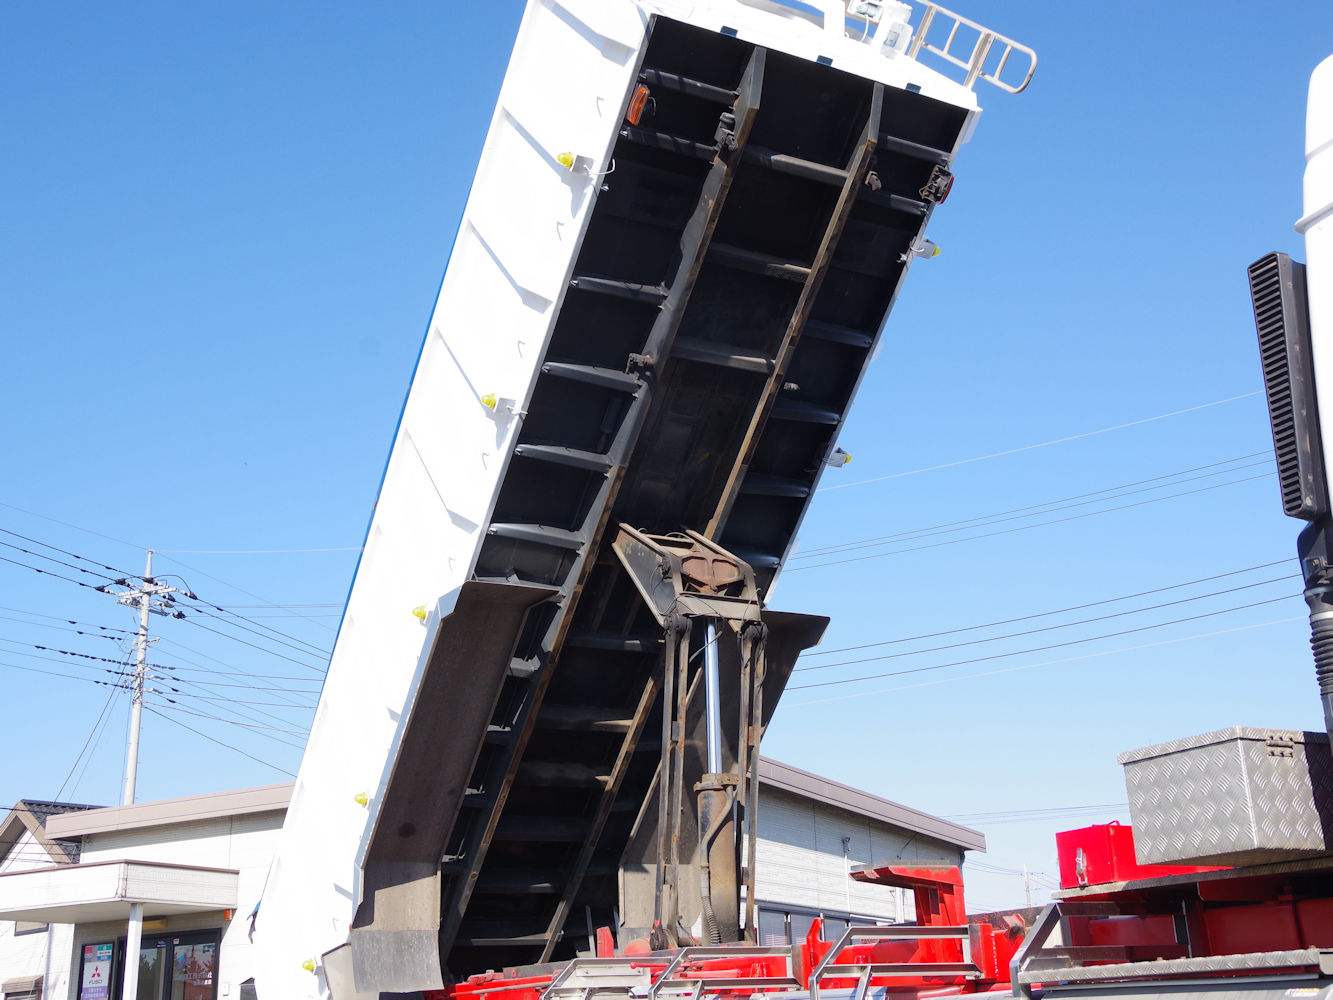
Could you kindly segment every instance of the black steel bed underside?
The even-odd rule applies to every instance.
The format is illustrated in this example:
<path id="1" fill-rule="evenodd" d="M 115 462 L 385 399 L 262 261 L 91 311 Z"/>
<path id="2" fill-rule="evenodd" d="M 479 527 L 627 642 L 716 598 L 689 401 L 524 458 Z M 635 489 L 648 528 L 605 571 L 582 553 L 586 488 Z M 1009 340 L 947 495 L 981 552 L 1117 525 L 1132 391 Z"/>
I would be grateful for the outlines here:
<path id="1" fill-rule="evenodd" d="M 903 276 L 905 255 L 934 207 L 919 194 L 936 165 L 947 166 L 967 114 L 959 108 L 667 19 L 656 18 L 637 77 L 652 97 L 638 126 L 625 125 L 614 148 L 615 171 L 604 179 L 476 567 L 478 584 L 521 585 L 531 608 L 498 677 L 476 677 L 471 697 L 417 703 L 367 858 L 367 868 L 433 857 L 441 862 L 440 959 L 453 976 L 574 956 L 595 926 L 614 925 L 619 861 L 655 779 L 660 749 L 660 641 L 655 625 L 608 547 L 620 521 L 652 533 L 697 529 L 751 563 L 765 589 L 781 562 Z M 466 647 L 438 643 L 427 673 L 457 671 Z M 399 821 L 433 806 L 440 812 L 433 823 Z"/>

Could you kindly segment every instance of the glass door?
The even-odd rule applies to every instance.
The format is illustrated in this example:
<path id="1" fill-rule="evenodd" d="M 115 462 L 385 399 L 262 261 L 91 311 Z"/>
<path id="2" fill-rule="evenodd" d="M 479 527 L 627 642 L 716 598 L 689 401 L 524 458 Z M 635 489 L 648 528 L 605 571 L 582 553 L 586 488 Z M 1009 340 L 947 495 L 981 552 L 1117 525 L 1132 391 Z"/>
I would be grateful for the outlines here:
<path id="1" fill-rule="evenodd" d="M 139 979 L 136 1000 L 217 1000 L 218 958 L 220 931 L 205 931 L 185 933 L 149 935 L 143 936 L 139 957 Z M 114 1000 L 122 1000 L 123 974 L 118 969 L 113 994 Z M 126 942 L 122 937 L 118 951 L 124 955 Z"/>
<path id="2" fill-rule="evenodd" d="M 170 977 L 170 991 L 167 995 L 168 1000 L 215 1000 L 217 987 L 217 960 L 218 944 L 216 934 L 207 940 L 178 938 L 173 943 Z"/>

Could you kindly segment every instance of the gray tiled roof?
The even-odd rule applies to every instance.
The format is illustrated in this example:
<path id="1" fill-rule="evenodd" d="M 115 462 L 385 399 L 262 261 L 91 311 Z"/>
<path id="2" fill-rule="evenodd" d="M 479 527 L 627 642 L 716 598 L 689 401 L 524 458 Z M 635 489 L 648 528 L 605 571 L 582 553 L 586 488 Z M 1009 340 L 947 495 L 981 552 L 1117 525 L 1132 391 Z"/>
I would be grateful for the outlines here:
<path id="1" fill-rule="evenodd" d="M 40 800 L 24 799 L 17 802 L 15 808 L 23 807 L 45 829 L 49 817 L 100 808 L 94 805 Z M 77 863 L 80 859 L 81 851 L 81 842 L 77 840 L 52 839 L 51 843 L 65 854 L 69 861 Z"/>

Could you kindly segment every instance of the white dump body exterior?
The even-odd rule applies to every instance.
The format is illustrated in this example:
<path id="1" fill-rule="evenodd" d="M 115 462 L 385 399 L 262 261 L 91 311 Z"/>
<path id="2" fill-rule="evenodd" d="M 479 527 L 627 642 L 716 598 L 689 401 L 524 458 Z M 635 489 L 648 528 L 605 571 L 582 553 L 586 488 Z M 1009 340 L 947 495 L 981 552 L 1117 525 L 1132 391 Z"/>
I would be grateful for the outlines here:
<path id="1" fill-rule="evenodd" d="M 274 862 L 255 923 L 259 995 L 265 1000 L 297 1000 L 328 995 L 319 958 L 348 940 L 349 924 L 361 899 L 360 868 L 384 783 L 440 619 L 451 612 L 461 584 L 469 580 L 528 399 L 608 162 L 651 14 L 660 14 L 809 59 L 831 59 L 834 67 L 898 88 L 910 88 L 969 112 L 965 137 L 974 125 L 978 102 L 972 90 L 897 51 L 844 35 L 843 2 L 826 3 L 828 28 L 771 2 L 615 0 L 531 0 L 526 9 L 390 455 Z M 1310 232 L 1312 266 L 1319 231 L 1333 253 L 1333 220 Z M 566 152 L 579 158 L 570 170 L 557 159 Z M 1327 153 L 1323 176 L 1333 178 L 1333 153 Z M 1333 65 L 1324 64 L 1324 79 L 1333 82 Z M 412 612 L 422 605 L 428 610 L 423 622 Z"/>
<path id="2" fill-rule="evenodd" d="M 1333 56 L 1329 56 L 1313 71 L 1309 87 L 1305 147 L 1306 165 L 1303 184 L 1303 216 L 1295 225 L 1305 240 L 1307 277 L 1306 282 L 1316 386 L 1323 389 L 1320 400 L 1325 469 L 1333 469 L 1333 416 L 1331 397 L 1333 384 Z"/>

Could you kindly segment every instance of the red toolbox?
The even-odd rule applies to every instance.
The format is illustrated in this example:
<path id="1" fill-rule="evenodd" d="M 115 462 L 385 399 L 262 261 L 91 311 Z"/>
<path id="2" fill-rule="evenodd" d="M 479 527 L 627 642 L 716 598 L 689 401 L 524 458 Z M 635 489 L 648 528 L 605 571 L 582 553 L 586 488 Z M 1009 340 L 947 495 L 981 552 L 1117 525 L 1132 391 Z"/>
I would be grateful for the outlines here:
<path id="1" fill-rule="evenodd" d="M 1141 865 L 1136 860 L 1132 826 L 1113 822 L 1057 833 L 1056 840 L 1061 888 L 1067 889 L 1147 878 L 1221 870 L 1215 866 Z"/>

